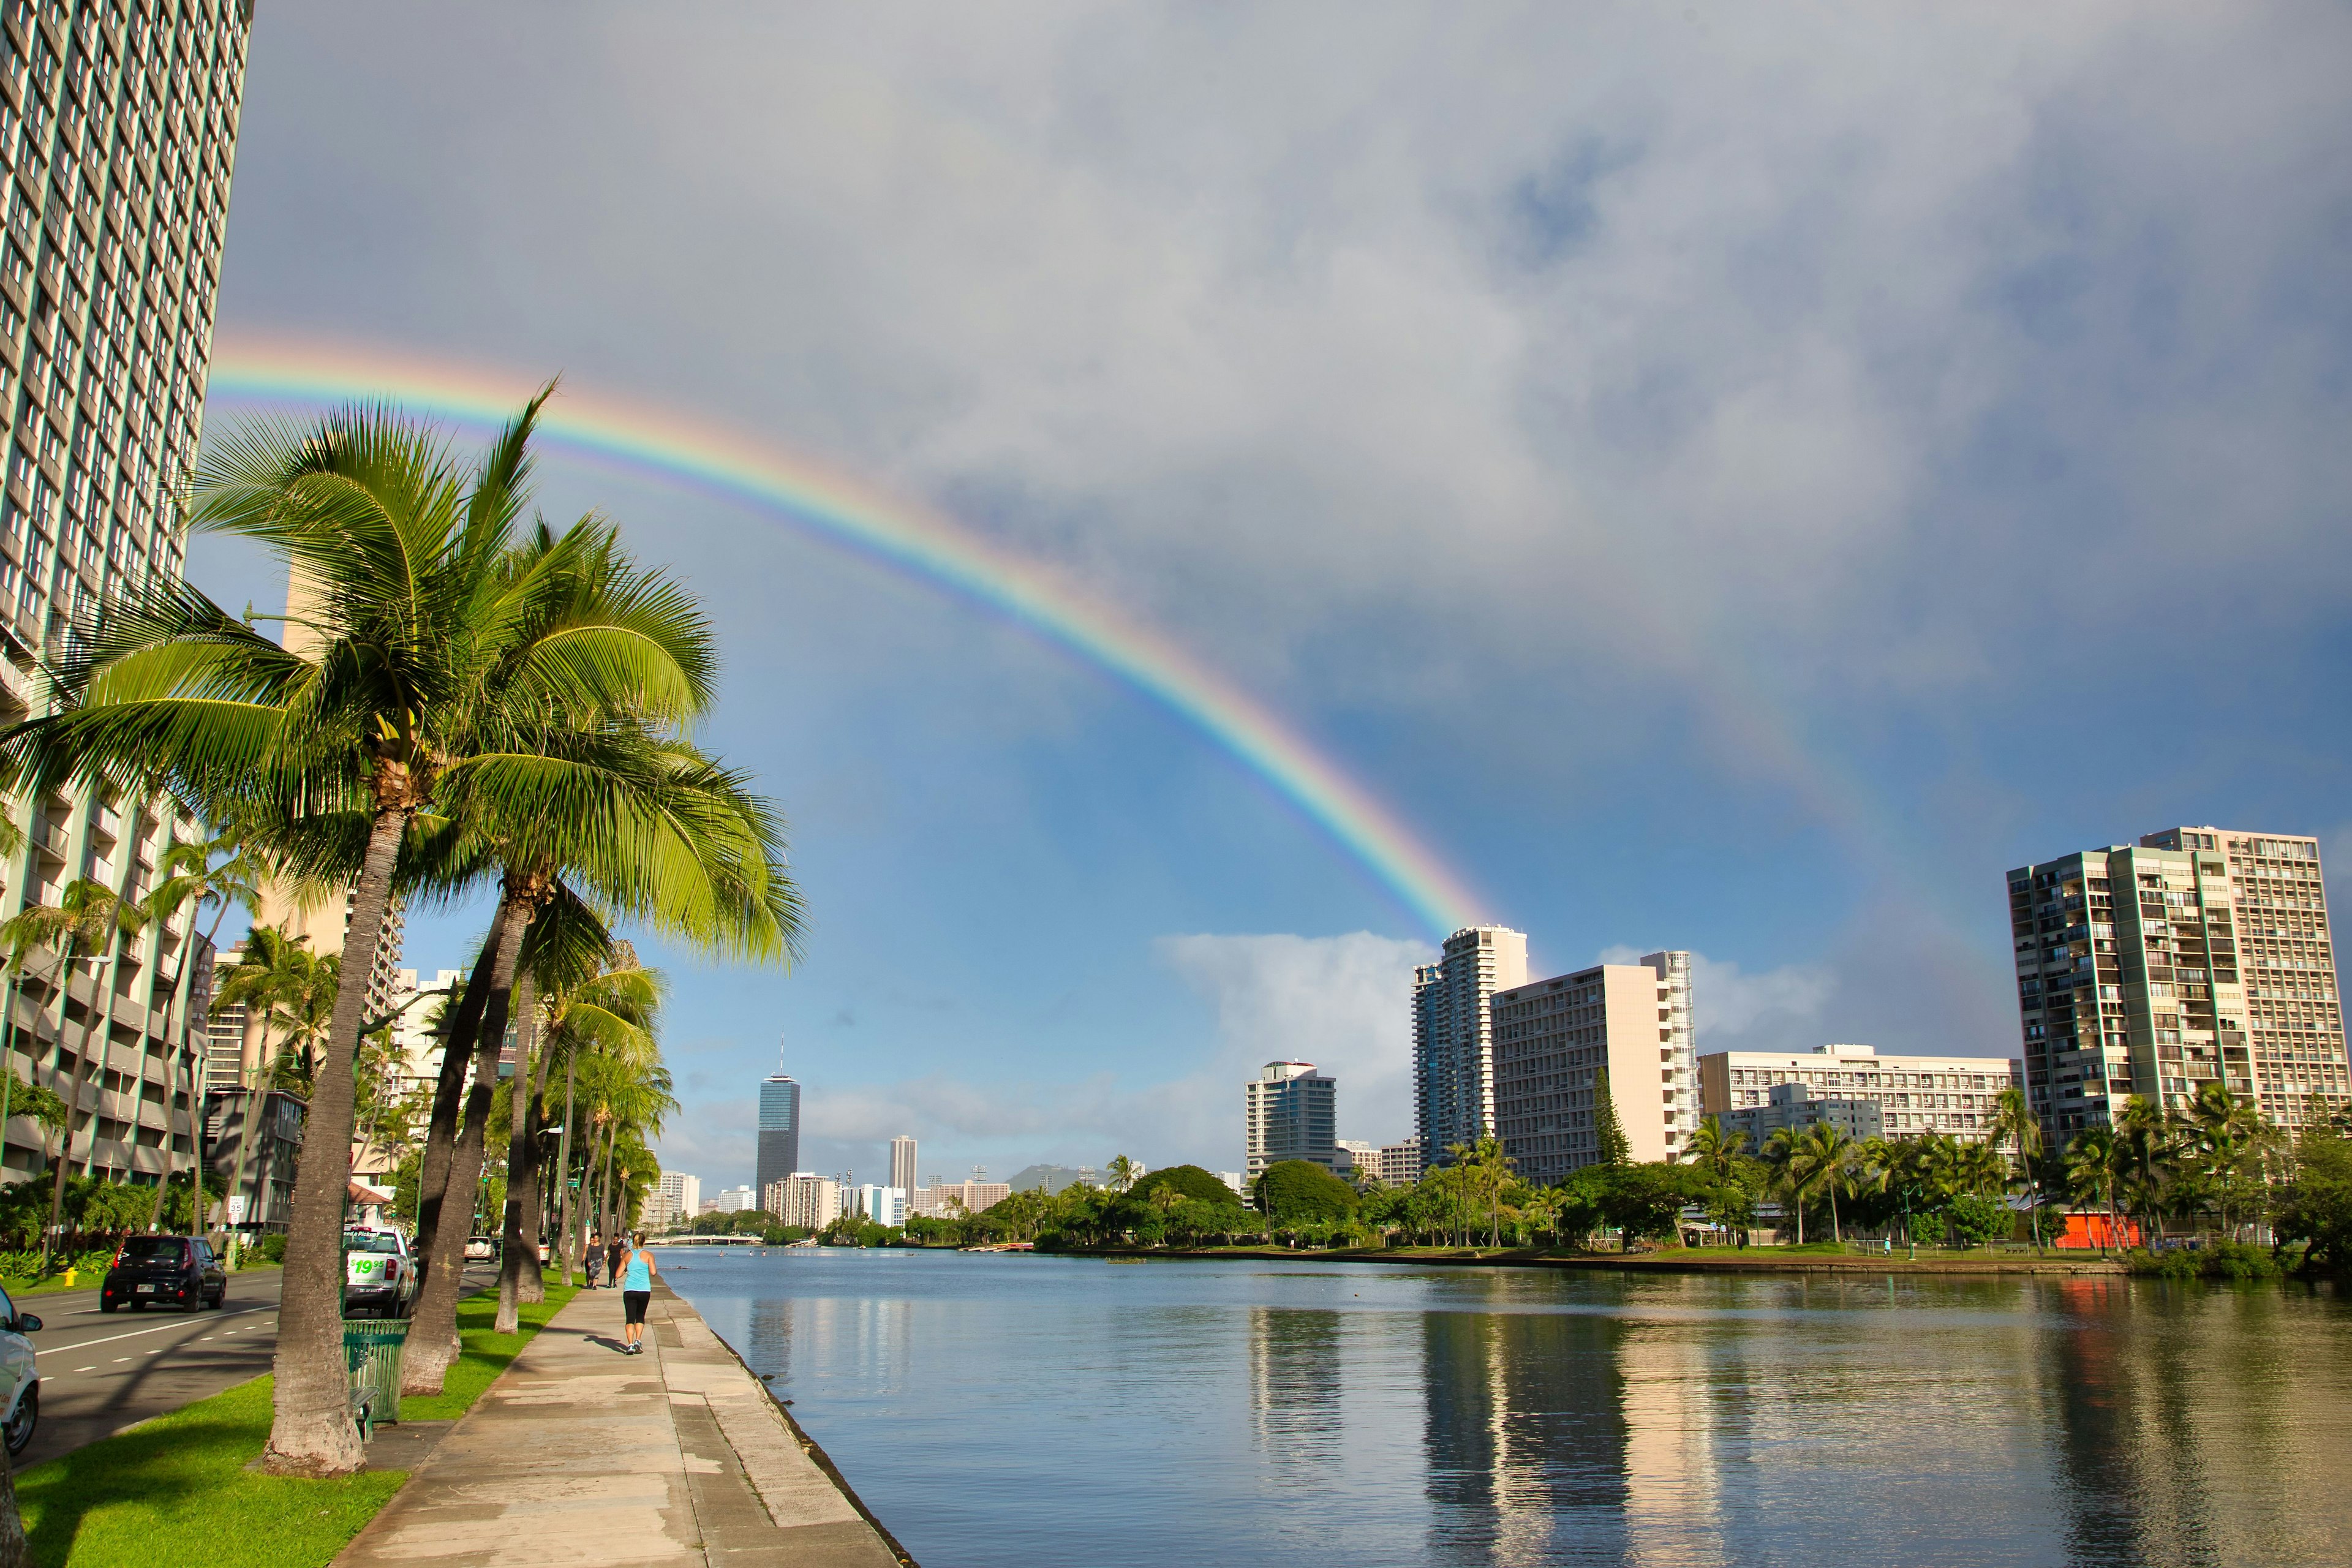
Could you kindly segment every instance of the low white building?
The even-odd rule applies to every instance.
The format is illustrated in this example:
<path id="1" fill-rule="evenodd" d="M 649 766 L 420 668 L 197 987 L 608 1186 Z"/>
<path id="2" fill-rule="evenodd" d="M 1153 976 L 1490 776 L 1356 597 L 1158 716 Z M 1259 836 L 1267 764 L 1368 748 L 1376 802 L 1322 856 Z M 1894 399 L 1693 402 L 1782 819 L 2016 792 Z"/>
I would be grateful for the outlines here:
<path id="1" fill-rule="evenodd" d="M 870 1184 L 861 1184 L 856 1190 L 856 1205 L 857 1212 L 875 1224 L 892 1228 L 903 1227 L 906 1221 L 908 1194 L 905 1188 Z"/>
<path id="2" fill-rule="evenodd" d="M 1787 1084 L 1801 1087 L 1810 1099 L 1872 1102 L 1878 1107 L 1885 1138 L 1914 1137 L 1929 1131 L 1974 1142 L 1989 1137 L 1995 1099 L 2005 1089 L 2023 1086 L 2022 1062 L 2010 1058 L 1883 1056 L 1869 1045 L 1826 1044 L 1803 1053 L 1720 1051 L 1698 1058 L 1702 1112 L 1723 1118 L 1735 1112 L 1769 1107 L 1772 1089 Z"/>
<path id="3" fill-rule="evenodd" d="M 1814 1095 L 1803 1083 L 1783 1083 L 1769 1089 L 1764 1105 L 1740 1107 L 1718 1116 L 1724 1131 L 1746 1134 L 1748 1152 L 1760 1153 L 1769 1139 L 1782 1129 L 1801 1132 L 1816 1123 L 1826 1124 L 1853 1142 L 1885 1135 L 1884 1111 L 1878 1101 L 1850 1098 L 1842 1093 L 1825 1097 Z"/>

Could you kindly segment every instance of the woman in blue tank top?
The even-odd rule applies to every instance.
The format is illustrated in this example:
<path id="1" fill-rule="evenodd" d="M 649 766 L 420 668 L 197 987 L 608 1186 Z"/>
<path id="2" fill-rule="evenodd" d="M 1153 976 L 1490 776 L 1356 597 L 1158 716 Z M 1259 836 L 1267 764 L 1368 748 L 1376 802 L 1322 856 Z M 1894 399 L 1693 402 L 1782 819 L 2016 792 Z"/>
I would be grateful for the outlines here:
<path id="1" fill-rule="evenodd" d="M 617 1282 L 623 1293 L 625 1321 L 624 1354 L 641 1354 L 643 1329 L 654 1277 L 657 1272 L 652 1253 L 644 1249 L 645 1236 L 641 1232 L 634 1236 Z"/>

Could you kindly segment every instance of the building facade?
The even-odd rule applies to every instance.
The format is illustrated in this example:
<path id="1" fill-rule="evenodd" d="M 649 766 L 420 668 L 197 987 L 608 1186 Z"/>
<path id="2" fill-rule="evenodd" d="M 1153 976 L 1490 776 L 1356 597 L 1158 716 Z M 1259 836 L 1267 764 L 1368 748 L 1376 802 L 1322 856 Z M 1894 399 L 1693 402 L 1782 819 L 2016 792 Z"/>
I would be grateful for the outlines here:
<path id="1" fill-rule="evenodd" d="M 1416 968 L 1413 998 L 1415 1131 L 1428 1158 L 1438 1160 L 1450 1146 L 1471 1144 L 1496 1131 L 1496 1113 L 1490 1000 L 1496 992 L 1519 986 L 1527 981 L 1527 939 L 1523 933 L 1505 927 L 1475 927 L 1457 931 L 1445 941 L 1439 963 Z"/>
<path id="2" fill-rule="evenodd" d="M 940 1217 L 979 1214 L 1009 1197 L 1013 1190 L 1010 1183 L 991 1183 L 982 1179 L 985 1172 L 976 1171 L 973 1177 L 959 1184 L 941 1183 L 936 1176 L 931 1185 L 908 1194 L 908 1211 L 913 1214 Z"/>
<path id="3" fill-rule="evenodd" d="M 663 1172 L 653 1192 L 647 1195 L 641 1223 L 647 1231 L 667 1230 L 688 1224 L 701 1212 L 700 1182 L 698 1176 L 678 1173 Z"/>
<path id="4" fill-rule="evenodd" d="M 1285 1061 L 1266 1063 L 1258 1078 L 1244 1085 L 1246 1178 L 1253 1183 L 1271 1164 L 1288 1160 L 1307 1161 L 1342 1175 L 1353 1168 L 1336 1145 L 1336 1080 L 1317 1072 L 1312 1063 Z"/>
<path id="5" fill-rule="evenodd" d="M 1424 1163 L 1423 1148 L 1418 1136 L 1412 1136 L 1397 1142 L 1380 1146 L 1373 1171 L 1382 1185 L 1388 1187 L 1407 1187 L 1418 1183 L 1423 1173 Z"/>
<path id="6" fill-rule="evenodd" d="M 435 1089 L 442 1062 L 444 1037 L 440 1026 L 445 1014 L 454 1015 L 467 977 L 464 970 L 440 969 L 427 978 L 415 969 L 394 970 L 384 1011 L 397 1014 L 392 1028 L 403 1095 L 421 1089 L 429 1093 Z"/>
<path id="7" fill-rule="evenodd" d="M 912 1135 L 901 1135 L 892 1139 L 889 1147 L 889 1185 L 903 1192 L 911 1192 L 918 1185 L 917 1163 L 918 1142 Z"/>
<path id="8" fill-rule="evenodd" d="M 903 1227 L 908 1213 L 908 1190 L 898 1186 L 867 1184 L 856 1188 L 856 1210 L 868 1222 L 891 1228 Z"/>
<path id="9" fill-rule="evenodd" d="M 761 1082 L 760 1092 L 755 1188 L 763 1197 L 772 1184 L 798 1173 L 800 1152 L 801 1085 L 780 1071 Z"/>
<path id="10" fill-rule="evenodd" d="M 1547 1184 L 1602 1158 L 1601 1104 L 1604 1094 L 1627 1143 L 1626 1157 L 1638 1163 L 1674 1159 L 1686 1150 L 1700 1112 L 1696 1076 L 1689 954 L 1662 950 L 1630 964 L 1606 964 L 1499 991 L 1491 999 L 1496 1133 L 1523 1180 Z"/>
<path id="11" fill-rule="evenodd" d="M 761 1207 L 757 1191 L 748 1186 L 738 1186 L 720 1190 L 711 1203 L 711 1212 L 735 1213 Z"/>
<path id="12" fill-rule="evenodd" d="M 2318 845 L 2314 837 L 2195 826 L 2147 834 L 2137 845 L 2089 849 L 2011 871 L 2008 881 L 2028 1096 L 2053 1144 L 2086 1127 L 2113 1125 L 2128 1099 L 2138 1095 L 2168 1110 L 2181 1107 L 2215 1081 L 2290 1131 L 2326 1121 L 2352 1098 Z"/>
<path id="13" fill-rule="evenodd" d="M 0 722 L 25 718 L 40 700 L 35 671 L 70 654 L 98 605 L 151 584 L 179 581 L 184 560 L 169 494 L 192 462 L 198 438 L 251 12 L 235 0 L 165 0 L 133 7 L 116 0 L 57 0 L 0 6 L 0 416 L 7 424 L 4 496 L 0 496 Z M 205 1033 L 190 980 L 205 969 L 193 907 L 69 968 L 37 951 L 11 996 L 4 1067 L 53 1089 L 72 1105 L 77 1152 L 100 1174 L 145 1182 L 193 1163 L 202 1119 L 194 1110 Z M 70 882 L 88 879 L 130 900 L 145 896 L 167 846 L 201 837 L 196 823 L 172 801 L 89 787 L 4 803 L 28 842 L 0 877 L 0 920 L 58 898 Z M 45 1129 L 19 1115 L 0 1130 L 0 1181 L 26 1179 L 46 1163 Z"/>
<path id="14" fill-rule="evenodd" d="M 810 1173 L 793 1173 L 763 1187 L 761 1207 L 782 1225 L 821 1231 L 842 1214 L 843 1187 L 839 1181 Z"/>
<path id="15" fill-rule="evenodd" d="M 1718 1114 L 1724 1131 L 1744 1136 L 1748 1152 L 1761 1152 L 1772 1135 L 1784 1130 L 1801 1133 L 1816 1123 L 1828 1125 L 1849 1140 L 1857 1141 L 1885 1136 L 1885 1115 L 1877 1100 L 1850 1098 L 1844 1095 L 1817 1096 L 1802 1083 L 1784 1082 L 1768 1089 L 1763 1104 L 1746 1106 Z"/>
<path id="16" fill-rule="evenodd" d="M 1802 1090 L 1809 1099 L 1831 1101 L 1868 1101 L 1879 1107 L 1882 1136 L 1894 1139 L 1934 1132 L 1962 1141 L 1980 1141 L 1990 1135 L 1997 1094 L 2022 1081 L 2022 1064 L 2007 1058 L 1882 1055 L 1868 1045 L 1827 1044 L 1805 1053 L 1718 1052 L 1699 1058 L 1702 1111 L 1723 1118 L 1769 1108 L 1773 1090 L 1787 1086 Z"/>

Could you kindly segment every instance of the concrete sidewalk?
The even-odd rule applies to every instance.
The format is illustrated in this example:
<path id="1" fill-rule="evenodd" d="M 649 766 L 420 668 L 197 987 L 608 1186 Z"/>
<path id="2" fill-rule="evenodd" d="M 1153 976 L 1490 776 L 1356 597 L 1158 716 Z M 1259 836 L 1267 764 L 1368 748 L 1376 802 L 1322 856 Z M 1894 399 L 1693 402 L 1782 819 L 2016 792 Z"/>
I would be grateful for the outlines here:
<path id="1" fill-rule="evenodd" d="M 653 1300 L 644 1355 L 621 1356 L 622 1304 L 618 1291 L 583 1292 L 557 1314 L 475 1407 L 445 1436 L 402 1490 L 339 1557 L 341 1568 L 419 1563 L 687 1568 L 772 1564 L 784 1568 L 898 1568 L 903 1560 L 811 1457 L 768 1393 L 688 1305 L 664 1288 Z"/>

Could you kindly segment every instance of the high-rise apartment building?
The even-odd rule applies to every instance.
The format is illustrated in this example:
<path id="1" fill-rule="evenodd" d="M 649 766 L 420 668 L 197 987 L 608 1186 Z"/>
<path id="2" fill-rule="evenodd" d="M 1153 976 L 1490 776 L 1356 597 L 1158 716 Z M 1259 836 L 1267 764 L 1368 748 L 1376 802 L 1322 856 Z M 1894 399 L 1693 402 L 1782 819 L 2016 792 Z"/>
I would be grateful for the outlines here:
<path id="1" fill-rule="evenodd" d="M 1494 994 L 1527 982 L 1527 939 L 1523 933 L 1501 926 L 1458 930 L 1444 942 L 1440 963 L 1416 968 L 1413 1009 L 1416 1132 L 1427 1159 L 1441 1161 L 1449 1146 L 1472 1144 L 1496 1129 L 1495 1084 L 1489 1002 Z"/>
<path id="2" fill-rule="evenodd" d="M 2219 1081 L 2277 1125 L 2293 1129 L 2326 1121 L 2352 1098 L 2318 845 L 2313 837 L 2228 830 L 2208 826 L 2149 833 L 2137 845 L 2085 850 L 2008 873 L 2028 1096 L 2053 1142 L 2086 1127 L 2112 1124 L 2135 1094 L 2169 1110 L 2183 1106 L 2207 1084 Z"/>
<path id="3" fill-rule="evenodd" d="M 67 655 L 98 605 L 140 584 L 180 579 L 184 560 L 169 495 L 193 458 L 198 435 L 251 12 L 240 0 L 53 0 L 37 7 L 16 0 L 0 13 L 0 415 L 7 432 L 0 546 L 0 722 L 23 718 L 36 702 L 35 667 Z M 197 1132 L 190 1099 L 203 1047 L 202 1001 L 184 978 L 204 973 L 193 908 L 52 980 L 53 967 L 36 953 L 16 993 L 5 1066 L 70 1098 L 75 1076 L 85 1077 L 72 1137 L 100 1173 L 147 1181 L 185 1165 Z M 163 849 L 200 831 L 175 802 L 100 787 L 5 803 L 30 842 L 0 885 L 0 919 L 58 899 L 66 884 L 86 878 L 131 899 L 148 892 Z M 16 1116 L 0 1135 L 0 1180 L 31 1175 L 45 1162 L 44 1129 Z"/>
<path id="4" fill-rule="evenodd" d="M 907 1192 L 912 1192 L 917 1185 L 917 1140 L 908 1134 L 892 1138 L 889 1147 L 889 1186 Z"/>
<path id="5" fill-rule="evenodd" d="M 1314 1064 L 1291 1061 L 1267 1062 L 1258 1077 L 1244 1085 L 1246 1176 L 1253 1183 L 1270 1164 L 1298 1159 L 1318 1164 L 1339 1175 L 1352 1173 L 1352 1162 L 1344 1160 L 1336 1142 L 1336 1080 L 1317 1072 Z"/>
<path id="6" fill-rule="evenodd" d="M 762 1196 L 762 1206 L 770 1185 L 795 1173 L 800 1163 L 801 1085 L 780 1071 L 761 1082 L 760 1092 L 755 1188 Z"/>
<path id="7" fill-rule="evenodd" d="M 678 1173 L 663 1172 L 654 1191 L 647 1196 L 641 1223 L 647 1231 L 667 1230 L 689 1223 L 700 1211 L 700 1182 L 698 1176 Z"/>
<path id="8" fill-rule="evenodd" d="M 1601 1105 L 1604 1092 L 1633 1162 L 1675 1159 L 1686 1147 L 1699 1119 L 1688 952 L 1662 950 L 1630 964 L 1606 964 L 1496 992 L 1490 1001 L 1496 1131 L 1523 1180 L 1549 1184 L 1602 1158 Z"/>
<path id="9" fill-rule="evenodd" d="M 842 1214 L 843 1186 L 839 1181 L 810 1173 L 791 1173 L 761 1188 L 761 1207 L 783 1226 L 797 1226 L 813 1231 L 824 1229 Z"/>
<path id="10" fill-rule="evenodd" d="M 760 1208 L 761 1205 L 758 1191 L 747 1185 L 719 1190 L 714 1201 L 714 1212 L 732 1213 Z"/>
<path id="11" fill-rule="evenodd" d="M 908 1213 L 929 1215 L 978 1215 L 1011 1195 L 1013 1189 L 1009 1183 L 992 1183 L 984 1180 L 984 1169 L 975 1168 L 972 1177 L 961 1183 L 943 1183 L 935 1176 L 931 1185 L 911 1192 L 908 1199 Z"/>
<path id="12" fill-rule="evenodd" d="M 1760 1148 L 1764 1138 L 1783 1125 L 1803 1128 L 1819 1119 L 1857 1136 L 1913 1137 L 1933 1132 L 1966 1142 L 1989 1138 L 1999 1092 L 2022 1082 L 2021 1063 L 2008 1058 L 1885 1055 L 1867 1044 L 1825 1044 L 1801 1053 L 1735 1051 L 1711 1053 L 1698 1059 L 1701 1110 L 1722 1119 L 1726 1130 L 1749 1132 L 1751 1153 Z M 1853 1106 L 1874 1105 L 1875 1121 L 1867 1135 L 1853 1132 L 1869 1118 Z"/>

